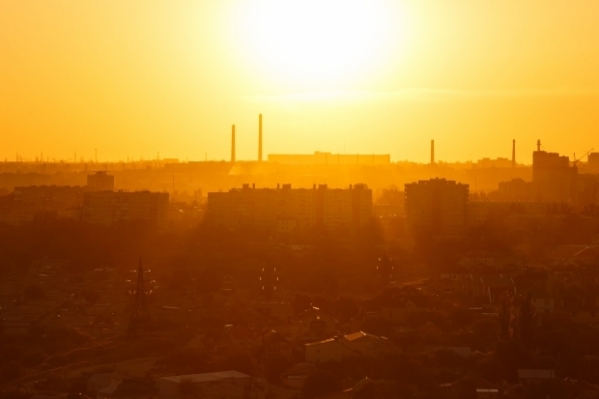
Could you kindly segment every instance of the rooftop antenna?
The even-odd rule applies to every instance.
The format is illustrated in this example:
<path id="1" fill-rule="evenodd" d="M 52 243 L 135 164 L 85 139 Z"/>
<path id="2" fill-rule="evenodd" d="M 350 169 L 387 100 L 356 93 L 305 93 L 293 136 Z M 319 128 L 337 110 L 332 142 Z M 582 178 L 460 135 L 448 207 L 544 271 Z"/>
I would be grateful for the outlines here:
<path id="1" fill-rule="evenodd" d="M 150 316 L 147 303 L 147 295 L 150 293 L 145 290 L 144 279 L 144 271 L 141 258 L 140 257 L 137 273 L 137 282 L 135 291 L 133 292 L 134 298 L 134 303 L 132 312 L 130 316 L 128 331 L 128 336 L 136 336 L 140 333 L 148 330 L 150 323 Z"/>

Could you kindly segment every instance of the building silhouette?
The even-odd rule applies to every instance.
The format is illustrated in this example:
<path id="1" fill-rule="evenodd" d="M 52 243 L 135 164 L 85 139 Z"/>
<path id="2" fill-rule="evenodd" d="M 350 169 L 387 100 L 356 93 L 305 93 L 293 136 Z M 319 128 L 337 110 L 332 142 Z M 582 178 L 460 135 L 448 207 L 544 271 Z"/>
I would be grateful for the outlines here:
<path id="1" fill-rule="evenodd" d="M 571 166 L 568 156 L 561 156 L 557 153 L 551 153 L 539 150 L 533 152 L 533 164 L 532 171 L 534 195 L 534 200 L 548 202 L 576 202 L 578 168 L 575 164 Z"/>
<path id="2" fill-rule="evenodd" d="M 114 176 L 107 173 L 107 171 L 97 171 L 87 176 L 87 187 L 88 191 L 114 191 Z"/>
<path id="3" fill-rule="evenodd" d="M 597 174 L 599 174 L 599 152 L 593 152 L 588 155 L 588 164 L 590 173 Z"/>
<path id="4" fill-rule="evenodd" d="M 144 191 L 129 192 L 117 191 L 97 191 L 95 192 L 85 192 L 83 199 L 83 211 L 82 209 L 83 220 L 93 224 L 111 225 L 118 222 L 130 222 L 135 221 L 147 223 L 148 225 L 162 229 L 168 227 L 168 216 L 169 194 L 165 193 Z"/>
<path id="5" fill-rule="evenodd" d="M 431 179 L 405 185 L 405 206 L 408 223 L 414 231 L 425 233 L 437 238 L 446 238 L 459 237 L 466 233 L 467 219 L 467 210 L 469 191 L 468 185 L 442 179 Z"/>
<path id="6" fill-rule="evenodd" d="M 365 185 L 357 184 L 345 189 L 331 189 L 324 185 L 315 186 L 311 189 L 302 188 L 294 189 L 288 183 L 276 188 L 257 188 L 246 183 L 241 189 L 233 189 L 227 192 L 216 192 L 208 193 L 208 218 L 211 223 L 223 226 L 231 230 L 249 226 L 259 229 L 283 234 L 310 227 L 319 226 L 335 230 L 357 228 L 361 227 L 369 221 L 372 215 L 372 191 Z"/>

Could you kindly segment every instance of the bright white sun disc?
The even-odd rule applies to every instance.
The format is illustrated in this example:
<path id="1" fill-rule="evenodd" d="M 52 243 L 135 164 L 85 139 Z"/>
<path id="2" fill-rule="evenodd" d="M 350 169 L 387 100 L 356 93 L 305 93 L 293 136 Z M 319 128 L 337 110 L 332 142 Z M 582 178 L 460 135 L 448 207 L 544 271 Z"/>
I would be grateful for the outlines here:
<path id="1" fill-rule="evenodd" d="M 396 16 L 396 9 L 389 0 L 249 0 L 244 6 L 239 18 L 238 39 L 242 44 L 245 56 L 254 67 L 270 78 L 301 86 L 346 81 L 371 73 L 383 62 L 401 33 Z"/>

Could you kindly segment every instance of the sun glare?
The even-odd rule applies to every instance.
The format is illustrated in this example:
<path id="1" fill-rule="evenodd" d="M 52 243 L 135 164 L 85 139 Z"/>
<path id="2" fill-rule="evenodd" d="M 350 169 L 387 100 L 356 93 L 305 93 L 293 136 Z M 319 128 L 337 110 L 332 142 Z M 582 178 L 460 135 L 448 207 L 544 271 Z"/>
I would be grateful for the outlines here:
<path id="1" fill-rule="evenodd" d="M 262 72 L 264 76 L 288 86 L 308 88 L 343 84 L 356 79 L 363 79 L 369 74 L 375 73 L 391 52 L 398 48 L 392 44 L 402 38 L 401 26 L 396 9 L 389 0 L 255 0 L 245 2 L 237 30 L 239 42 L 252 66 Z"/>

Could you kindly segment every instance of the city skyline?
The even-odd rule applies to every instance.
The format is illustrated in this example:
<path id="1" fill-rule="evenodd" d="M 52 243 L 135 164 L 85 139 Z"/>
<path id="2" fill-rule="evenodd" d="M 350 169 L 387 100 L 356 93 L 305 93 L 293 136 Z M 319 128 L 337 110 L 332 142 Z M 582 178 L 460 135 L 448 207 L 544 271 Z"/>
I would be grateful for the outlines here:
<path id="1" fill-rule="evenodd" d="M 594 71 L 599 70 L 599 52 L 596 45 L 599 29 L 592 16 L 599 13 L 597 2 L 583 1 L 575 5 L 512 1 L 483 5 L 464 0 L 452 3 L 378 0 L 370 2 L 353 1 L 341 9 L 335 1 L 327 1 L 318 13 L 309 13 L 315 2 L 304 3 L 232 0 L 215 4 L 208 2 L 176 2 L 168 6 L 152 1 L 132 6 L 113 1 L 98 3 L 63 2 L 60 10 L 39 1 L 2 3 L 0 15 L 3 45 L 0 82 L 4 90 L 1 102 L 0 127 L 4 137 L 0 159 L 12 159 L 17 152 L 30 159 L 42 152 L 58 159 L 68 159 L 75 152 L 92 159 L 96 148 L 104 160 L 162 156 L 192 160 L 229 158 L 229 125 L 237 125 L 238 160 L 255 158 L 255 114 L 265 114 L 265 154 L 323 151 L 335 153 L 389 153 L 393 159 L 425 162 L 428 158 L 427 140 L 435 139 L 439 145 L 438 158 L 451 162 L 509 155 L 509 140 L 515 138 L 522 147 L 541 138 L 549 150 L 572 155 L 596 146 L 591 140 L 599 128 L 599 79 Z M 347 33 L 351 27 L 364 38 L 353 46 L 345 40 L 356 39 L 353 32 L 342 38 L 334 32 Z M 328 38 L 320 43 L 313 35 L 299 36 L 307 30 Z M 522 162 L 531 163 L 527 151 L 523 151 Z"/>

